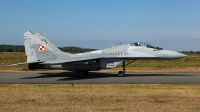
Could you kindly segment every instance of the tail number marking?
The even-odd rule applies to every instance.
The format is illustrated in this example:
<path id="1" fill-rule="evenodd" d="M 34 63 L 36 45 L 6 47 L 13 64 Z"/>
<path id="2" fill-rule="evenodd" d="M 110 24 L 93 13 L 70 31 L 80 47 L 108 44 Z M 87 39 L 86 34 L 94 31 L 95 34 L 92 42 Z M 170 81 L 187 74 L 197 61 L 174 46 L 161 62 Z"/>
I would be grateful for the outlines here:
<path id="1" fill-rule="evenodd" d="M 114 61 L 108 61 L 107 64 L 107 66 L 114 66 Z"/>

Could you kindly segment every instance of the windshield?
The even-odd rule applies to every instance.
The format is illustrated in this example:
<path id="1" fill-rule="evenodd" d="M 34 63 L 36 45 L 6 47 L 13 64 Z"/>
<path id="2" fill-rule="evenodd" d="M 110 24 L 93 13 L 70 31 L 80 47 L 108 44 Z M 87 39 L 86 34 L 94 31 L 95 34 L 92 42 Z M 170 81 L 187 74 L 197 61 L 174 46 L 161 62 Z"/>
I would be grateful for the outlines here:
<path id="1" fill-rule="evenodd" d="M 130 43 L 130 46 L 143 46 L 149 48 L 157 49 L 160 50 L 164 50 L 162 48 L 156 47 L 153 46 L 147 43 L 143 42 L 136 42 L 134 43 Z"/>
<path id="2" fill-rule="evenodd" d="M 130 43 L 130 46 L 146 46 L 146 43 L 142 42 L 138 42 L 134 43 Z"/>
<path id="3" fill-rule="evenodd" d="M 155 47 L 149 44 L 147 44 L 146 47 L 152 48 L 156 48 Z"/>

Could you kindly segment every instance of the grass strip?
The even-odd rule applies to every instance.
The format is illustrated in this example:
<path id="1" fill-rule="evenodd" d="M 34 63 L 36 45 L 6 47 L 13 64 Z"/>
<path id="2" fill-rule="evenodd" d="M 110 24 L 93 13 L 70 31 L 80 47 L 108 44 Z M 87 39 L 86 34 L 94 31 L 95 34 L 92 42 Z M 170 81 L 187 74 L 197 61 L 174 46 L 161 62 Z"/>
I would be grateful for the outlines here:
<path id="1" fill-rule="evenodd" d="M 169 84 L 149 84 L 151 85 L 143 84 L 73 84 L 75 85 L 67 84 L 0 84 L 0 111 L 18 111 L 22 112 L 27 111 L 36 111 L 40 112 L 45 111 L 79 111 L 83 112 L 94 111 L 109 111 L 113 112 L 122 111 L 146 111 L 150 112 L 161 111 L 175 111 L 179 112 L 186 111 L 193 112 L 200 111 L 200 85 L 191 85 Z"/>

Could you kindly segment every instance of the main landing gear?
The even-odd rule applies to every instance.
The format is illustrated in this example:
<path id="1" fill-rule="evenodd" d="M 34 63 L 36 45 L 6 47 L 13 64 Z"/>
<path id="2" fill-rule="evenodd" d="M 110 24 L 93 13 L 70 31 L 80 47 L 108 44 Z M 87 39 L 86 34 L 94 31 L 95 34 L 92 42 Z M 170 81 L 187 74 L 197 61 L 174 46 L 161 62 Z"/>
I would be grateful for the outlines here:
<path id="1" fill-rule="evenodd" d="M 77 71 L 77 77 L 79 78 L 83 78 L 87 76 L 89 72 L 87 71 L 86 71 L 81 70 Z"/>
<path id="2" fill-rule="evenodd" d="M 118 76 L 120 77 L 124 77 L 125 75 L 126 70 L 125 67 L 126 66 L 130 64 L 136 60 L 132 60 L 132 61 L 125 65 L 125 61 L 122 62 L 122 66 L 123 70 L 118 72 Z"/>

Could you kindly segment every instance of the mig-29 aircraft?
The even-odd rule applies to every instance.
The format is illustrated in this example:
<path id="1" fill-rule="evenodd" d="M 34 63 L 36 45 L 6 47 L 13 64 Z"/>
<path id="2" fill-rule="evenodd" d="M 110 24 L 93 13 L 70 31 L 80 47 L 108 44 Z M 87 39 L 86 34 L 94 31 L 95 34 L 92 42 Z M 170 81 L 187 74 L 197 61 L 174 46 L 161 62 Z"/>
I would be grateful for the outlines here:
<path id="1" fill-rule="evenodd" d="M 76 72 L 78 77 L 82 78 L 88 75 L 89 71 L 94 71 L 104 69 L 108 69 L 113 68 L 122 63 L 122 71 L 119 71 L 118 74 L 120 77 L 124 76 L 125 72 L 126 72 L 125 67 L 127 65 L 138 59 L 176 59 L 185 57 L 186 55 L 182 54 L 178 52 L 167 50 L 157 47 L 153 47 L 153 46 L 147 43 L 141 42 L 132 43 L 125 45 L 120 45 L 100 50 L 76 54 L 72 54 L 64 52 L 63 52 L 59 49 L 47 39 L 40 33 L 33 34 L 30 30 L 24 33 L 24 37 L 25 43 L 24 41 L 26 55 L 27 57 L 27 62 L 9 65 L 12 66 L 24 64 L 28 64 L 28 68 L 31 69 L 62 69 Z M 133 60 L 129 63 L 125 64 L 126 59 L 127 60 Z"/>

